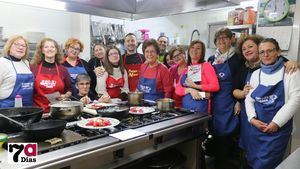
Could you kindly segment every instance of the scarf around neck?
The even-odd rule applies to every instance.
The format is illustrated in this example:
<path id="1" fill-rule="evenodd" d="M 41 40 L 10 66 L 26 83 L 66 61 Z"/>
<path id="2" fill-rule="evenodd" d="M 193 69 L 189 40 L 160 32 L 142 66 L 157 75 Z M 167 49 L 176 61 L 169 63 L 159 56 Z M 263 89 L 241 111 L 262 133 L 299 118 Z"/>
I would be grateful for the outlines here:
<path id="1" fill-rule="evenodd" d="M 223 63 L 233 56 L 235 53 L 235 49 L 236 48 L 232 47 L 229 49 L 230 50 L 222 54 L 219 50 L 220 49 L 217 49 L 215 55 L 214 54 L 215 58 L 213 65 L 214 64 L 219 64 Z"/>
<path id="2" fill-rule="evenodd" d="M 261 71 L 267 74 L 271 74 L 275 73 L 281 69 L 284 65 L 284 62 L 282 57 L 279 57 L 277 61 L 274 64 L 270 65 L 266 65 L 262 63 L 261 64 Z"/>

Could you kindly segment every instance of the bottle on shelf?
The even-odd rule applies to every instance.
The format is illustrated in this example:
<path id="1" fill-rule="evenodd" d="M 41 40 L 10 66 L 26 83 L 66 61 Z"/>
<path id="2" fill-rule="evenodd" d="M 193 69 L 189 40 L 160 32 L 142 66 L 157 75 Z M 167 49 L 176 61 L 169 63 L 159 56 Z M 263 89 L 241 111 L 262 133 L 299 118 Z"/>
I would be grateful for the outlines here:
<path id="1" fill-rule="evenodd" d="M 20 95 L 16 95 L 15 98 L 15 102 L 14 107 L 23 107 L 22 100 L 22 96 Z"/>

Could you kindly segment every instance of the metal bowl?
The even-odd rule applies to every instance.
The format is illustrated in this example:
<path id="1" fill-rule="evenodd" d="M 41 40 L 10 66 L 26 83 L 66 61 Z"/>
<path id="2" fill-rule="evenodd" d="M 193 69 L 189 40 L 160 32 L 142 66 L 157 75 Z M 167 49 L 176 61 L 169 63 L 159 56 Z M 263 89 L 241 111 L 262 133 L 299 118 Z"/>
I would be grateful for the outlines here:
<path id="1" fill-rule="evenodd" d="M 63 101 L 50 105 L 50 116 L 55 119 L 61 119 L 68 120 L 75 119 L 81 114 L 83 109 L 83 105 L 81 102 L 77 101 Z"/>
<path id="2" fill-rule="evenodd" d="M 128 101 L 129 105 L 134 106 L 141 106 L 143 104 L 143 100 L 144 94 L 143 92 L 129 92 L 128 95 Z"/>
<path id="3" fill-rule="evenodd" d="M 158 110 L 165 112 L 173 110 L 174 108 L 175 101 L 173 99 L 165 98 L 161 98 L 163 99 L 158 99 L 157 102 L 157 106 Z"/>

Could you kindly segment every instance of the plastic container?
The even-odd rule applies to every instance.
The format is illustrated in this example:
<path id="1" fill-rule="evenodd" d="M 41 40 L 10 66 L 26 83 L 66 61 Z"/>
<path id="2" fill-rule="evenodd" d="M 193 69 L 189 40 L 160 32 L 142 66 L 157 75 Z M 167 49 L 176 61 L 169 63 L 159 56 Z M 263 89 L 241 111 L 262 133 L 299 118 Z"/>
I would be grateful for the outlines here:
<path id="1" fill-rule="evenodd" d="M 244 9 L 242 8 L 236 8 L 235 11 L 236 15 L 235 13 L 234 21 L 234 25 L 242 25 L 243 24 L 244 16 Z"/>
<path id="2" fill-rule="evenodd" d="M 228 14 L 227 25 L 230 26 L 234 25 L 234 18 L 236 18 L 236 14 L 237 14 L 235 10 L 231 10 L 233 11 L 229 11 Z"/>
<path id="3" fill-rule="evenodd" d="M 15 107 L 23 107 L 22 100 L 22 96 L 20 95 L 16 95 L 15 100 L 14 108 Z"/>
<path id="4" fill-rule="evenodd" d="M 246 7 L 244 15 L 244 20 L 243 24 L 254 24 L 256 20 L 256 12 L 255 12 L 253 7 L 251 6 L 247 6 L 249 7 Z"/>

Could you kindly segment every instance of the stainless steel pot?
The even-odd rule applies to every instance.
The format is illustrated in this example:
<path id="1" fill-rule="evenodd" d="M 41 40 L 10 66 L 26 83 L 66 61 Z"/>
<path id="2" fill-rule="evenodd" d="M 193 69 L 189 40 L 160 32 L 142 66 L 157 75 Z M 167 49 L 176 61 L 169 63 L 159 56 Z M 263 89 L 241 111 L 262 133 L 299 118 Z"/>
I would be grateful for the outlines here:
<path id="1" fill-rule="evenodd" d="M 77 101 L 63 101 L 50 105 L 50 116 L 55 119 L 62 119 L 66 120 L 75 119 L 80 115 L 83 109 L 83 105 L 81 102 Z"/>
<path id="2" fill-rule="evenodd" d="M 128 101 L 129 105 L 134 106 L 139 106 L 143 104 L 143 99 L 144 95 L 143 92 L 129 92 L 128 95 Z"/>
<path id="3" fill-rule="evenodd" d="M 175 101 L 173 99 L 165 98 L 161 98 L 163 99 L 158 99 L 157 102 L 157 106 L 158 110 L 165 112 L 169 111 L 174 109 L 174 105 Z"/>

